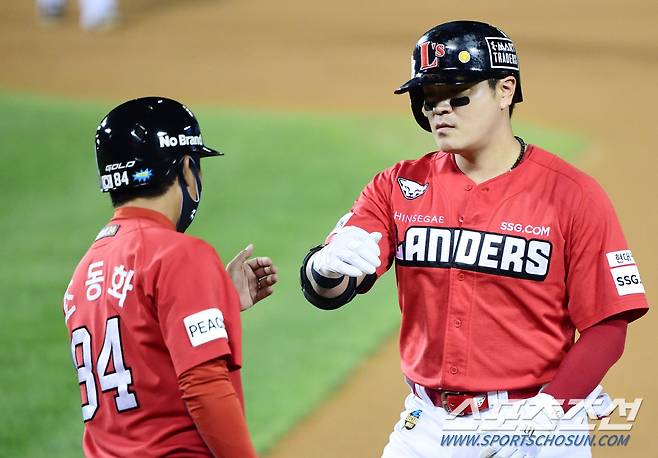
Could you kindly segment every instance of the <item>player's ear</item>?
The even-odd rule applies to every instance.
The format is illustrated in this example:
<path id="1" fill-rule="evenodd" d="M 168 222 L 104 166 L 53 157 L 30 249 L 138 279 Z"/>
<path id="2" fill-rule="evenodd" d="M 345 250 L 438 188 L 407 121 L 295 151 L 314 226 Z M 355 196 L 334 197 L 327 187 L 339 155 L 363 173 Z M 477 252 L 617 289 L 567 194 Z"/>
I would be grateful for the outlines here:
<path id="1" fill-rule="evenodd" d="M 508 76 L 499 80 L 496 86 L 496 93 L 499 104 L 500 109 L 503 110 L 508 107 L 512 104 L 516 86 L 516 78 L 513 76 Z"/>

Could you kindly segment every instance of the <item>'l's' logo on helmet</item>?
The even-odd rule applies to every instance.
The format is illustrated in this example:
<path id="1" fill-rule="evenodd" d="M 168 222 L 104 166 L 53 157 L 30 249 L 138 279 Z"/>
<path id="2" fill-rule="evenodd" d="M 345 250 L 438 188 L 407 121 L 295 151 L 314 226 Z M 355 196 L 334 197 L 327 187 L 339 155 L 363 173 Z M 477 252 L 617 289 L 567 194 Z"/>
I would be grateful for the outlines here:
<path id="1" fill-rule="evenodd" d="M 432 68 L 438 67 L 438 59 L 444 56 L 446 52 L 444 44 L 427 41 L 420 44 L 420 70 L 426 70 Z M 430 48 L 432 52 L 430 55 Z M 434 58 L 431 60 L 429 59 Z"/>

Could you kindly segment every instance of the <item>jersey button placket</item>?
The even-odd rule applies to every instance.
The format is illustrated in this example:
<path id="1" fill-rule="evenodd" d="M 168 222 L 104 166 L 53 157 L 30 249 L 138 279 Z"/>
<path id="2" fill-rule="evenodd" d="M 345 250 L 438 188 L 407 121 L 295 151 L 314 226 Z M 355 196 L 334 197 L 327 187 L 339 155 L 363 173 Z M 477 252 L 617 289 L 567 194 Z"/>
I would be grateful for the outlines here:
<path id="1" fill-rule="evenodd" d="M 453 383 L 458 384 L 462 376 L 458 375 L 461 367 L 465 367 L 466 357 L 464 349 L 468 347 L 468 334 L 459 317 L 464 316 L 466 303 L 470 303 L 469 298 L 470 294 L 468 282 L 464 282 L 468 277 L 463 271 L 453 268 L 451 274 L 451 279 L 454 294 L 451 293 L 444 345 L 444 364 L 443 369 L 451 378 Z M 471 223 L 470 209 L 472 200 L 476 198 L 477 186 L 471 183 L 464 183 L 463 188 L 465 192 L 463 201 L 459 203 L 458 208 L 457 220 L 459 229 Z"/>
<path id="2" fill-rule="evenodd" d="M 460 377 L 460 367 L 465 367 L 466 361 L 466 356 L 463 351 L 468 345 L 468 335 L 465 331 L 464 324 L 460 317 L 468 311 L 464 309 L 464 294 L 469 288 L 468 282 L 464 281 L 468 279 L 467 273 L 455 268 L 452 273 L 452 281 L 455 282 L 455 294 L 450 305 L 449 313 L 446 330 L 445 352 L 445 364 L 444 369 L 449 376 Z M 452 378 L 452 383 L 459 383 L 457 378 Z"/>

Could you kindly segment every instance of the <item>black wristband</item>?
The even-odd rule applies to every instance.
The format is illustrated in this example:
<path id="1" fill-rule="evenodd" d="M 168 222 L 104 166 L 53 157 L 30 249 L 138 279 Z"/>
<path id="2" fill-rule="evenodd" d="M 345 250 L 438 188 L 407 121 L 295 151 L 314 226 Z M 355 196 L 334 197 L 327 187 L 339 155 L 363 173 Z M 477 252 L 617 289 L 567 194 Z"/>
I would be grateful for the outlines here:
<path id="1" fill-rule="evenodd" d="M 365 276 L 361 283 L 357 288 L 357 293 L 359 294 L 363 294 L 368 292 L 372 287 L 378 278 L 377 274 L 375 273 L 373 274 L 369 274 Z"/>
<path id="2" fill-rule="evenodd" d="M 312 262 L 310 268 L 313 279 L 318 286 L 325 289 L 331 289 L 336 287 L 342 283 L 344 279 L 345 275 L 341 275 L 340 277 L 334 278 L 326 277 L 321 274 L 314 269 Z"/>
<path id="3" fill-rule="evenodd" d="M 300 280 L 302 292 L 307 300 L 316 307 L 325 310 L 333 310 L 339 308 L 352 300 L 357 295 L 357 279 L 353 277 L 349 277 L 348 285 L 344 293 L 334 298 L 327 298 L 320 295 L 316 292 L 307 276 L 306 270 L 307 264 L 314 253 L 320 250 L 324 246 L 320 245 L 311 249 L 303 260 L 300 270 Z"/>

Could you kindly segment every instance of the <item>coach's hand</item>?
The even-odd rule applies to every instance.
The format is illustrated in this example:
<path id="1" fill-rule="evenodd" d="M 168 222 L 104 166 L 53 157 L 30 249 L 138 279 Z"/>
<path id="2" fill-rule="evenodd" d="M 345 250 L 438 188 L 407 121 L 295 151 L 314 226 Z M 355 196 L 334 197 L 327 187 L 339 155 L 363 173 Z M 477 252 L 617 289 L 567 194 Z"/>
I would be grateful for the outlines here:
<path id="1" fill-rule="evenodd" d="M 360 228 L 352 226 L 348 226 L 340 229 L 334 236 L 331 242 L 314 255 L 312 261 L 312 268 L 321 275 L 330 278 L 336 278 L 346 275 L 352 277 L 357 277 L 367 274 L 373 274 L 380 265 L 380 251 L 378 243 L 382 236 L 378 231 L 370 233 Z"/>
<path id="2" fill-rule="evenodd" d="M 261 300 L 269 296 L 273 293 L 273 286 L 278 280 L 276 273 L 277 269 L 269 257 L 258 257 L 249 259 L 255 247 L 251 244 L 236 255 L 228 264 L 226 268 L 239 294 L 241 305 L 241 311 L 246 310 Z"/>

